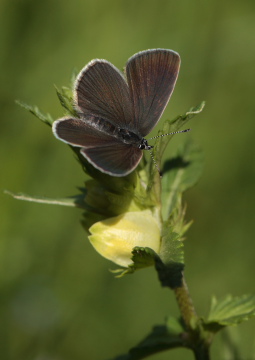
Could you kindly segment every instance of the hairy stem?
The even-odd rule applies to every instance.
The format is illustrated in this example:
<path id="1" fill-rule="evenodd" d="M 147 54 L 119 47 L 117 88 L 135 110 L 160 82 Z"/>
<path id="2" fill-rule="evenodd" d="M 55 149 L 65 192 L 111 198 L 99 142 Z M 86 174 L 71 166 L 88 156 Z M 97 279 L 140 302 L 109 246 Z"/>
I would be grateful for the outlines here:
<path id="1" fill-rule="evenodd" d="M 201 325 L 199 318 L 197 315 L 184 277 L 183 276 L 182 282 L 182 286 L 175 288 L 174 290 L 176 298 L 181 314 L 187 332 L 186 335 L 187 347 L 193 351 L 195 359 L 198 360 L 210 360 L 209 348 L 211 340 L 206 333 Z"/>
<path id="2" fill-rule="evenodd" d="M 191 319 L 198 319 L 192 300 L 185 280 L 183 276 L 182 285 L 182 286 L 174 289 L 175 294 L 178 305 L 184 322 L 187 329 L 187 330 L 191 329 Z"/>

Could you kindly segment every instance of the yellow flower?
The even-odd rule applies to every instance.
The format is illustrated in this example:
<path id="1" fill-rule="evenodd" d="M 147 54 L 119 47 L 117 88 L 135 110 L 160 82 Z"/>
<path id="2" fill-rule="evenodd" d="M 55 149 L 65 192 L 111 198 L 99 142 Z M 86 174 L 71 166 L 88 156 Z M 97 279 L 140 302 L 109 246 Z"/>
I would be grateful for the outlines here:
<path id="1" fill-rule="evenodd" d="M 123 267 L 128 267 L 128 265 L 132 264 L 131 255 L 132 250 L 135 246 L 144 247 L 148 247 L 152 249 L 158 254 L 160 247 L 160 227 L 158 222 L 150 210 L 143 210 L 145 211 L 131 212 L 127 212 L 121 215 L 103 220 L 92 225 L 89 230 L 91 234 L 89 237 L 90 242 L 99 253 L 104 257 Z"/>

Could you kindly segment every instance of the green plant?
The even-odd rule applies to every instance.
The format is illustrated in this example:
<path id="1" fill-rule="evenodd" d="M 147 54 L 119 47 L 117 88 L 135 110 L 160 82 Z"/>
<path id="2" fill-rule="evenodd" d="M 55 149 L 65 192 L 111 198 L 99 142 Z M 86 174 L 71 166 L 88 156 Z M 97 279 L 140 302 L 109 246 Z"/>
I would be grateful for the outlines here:
<path id="1" fill-rule="evenodd" d="M 163 167 L 163 178 L 161 179 L 154 163 L 143 158 L 136 170 L 127 176 L 118 178 L 101 173 L 85 160 L 80 154 L 79 149 L 70 147 L 75 153 L 86 174 L 85 186 L 81 189 L 79 195 L 63 199 L 52 199 L 33 197 L 22 194 L 10 194 L 19 199 L 76 207 L 83 209 L 82 223 L 85 230 L 90 234 L 88 238 L 99 254 L 121 266 L 113 272 L 119 278 L 150 266 L 154 266 L 160 282 L 163 287 L 167 287 L 174 292 L 180 311 L 180 318 L 169 316 L 163 325 L 155 326 L 149 334 L 126 354 L 115 358 L 121 360 L 129 360 L 142 359 L 152 354 L 165 350 L 182 347 L 192 350 L 196 359 L 209 359 L 209 351 L 214 335 L 227 326 L 235 325 L 255 315 L 255 295 L 246 295 L 239 297 L 226 296 L 223 300 L 219 301 L 213 298 L 207 319 L 203 319 L 196 313 L 184 276 L 184 236 L 192 222 L 185 222 L 185 207 L 182 201 L 183 193 L 198 182 L 203 166 L 203 155 L 200 148 L 186 138 L 171 158 L 166 161 Z M 172 121 L 165 121 L 158 135 L 176 131 L 204 109 L 204 102 L 198 106 L 193 108 L 183 115 L 178 116 Z M 72 93 L 69 88 L 56 89 L 58 97 L 65 111 L 70 115 L 74 115 Z M 156 139 L 153 154 L 155 160 L 159 165 L 165 149 L 172 137 L 160 137 Z M 38 108 L 19 102 L 19 104 L 45 123 L 51 126 L 53 122 L 52 116 L 43 114 Z"/>

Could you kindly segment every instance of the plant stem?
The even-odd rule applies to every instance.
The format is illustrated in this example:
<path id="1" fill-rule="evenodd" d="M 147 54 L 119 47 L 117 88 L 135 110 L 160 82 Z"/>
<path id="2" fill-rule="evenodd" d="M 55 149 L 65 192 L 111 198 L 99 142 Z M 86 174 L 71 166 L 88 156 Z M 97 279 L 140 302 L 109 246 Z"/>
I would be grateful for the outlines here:
<path id="1" fill-rule="evenodd" d="M 195 349 L 193 349 L 193 352 L 196 360 L 210 360 L 209 347 L 210 346 L 202 346 L 200 347 L 199 347 Z"/>
<path id="2" fill-rule="evenodd" d="M 185 327 L 187 331 L 186 335 L 187 337 L 187 347 L 193 351 L 195 359 L 198 360 L 210 360 L 209 349 L 210 343 L 208 335 L 204 330 L 200 323 L 199 318 L 196 313 L 196 312 L 185 280 L 183 276 L 182 282 L 182 286 L 175 288 L 174 290 L 176 298 L 182 317 Z"/>
<path id="3" fill-rule="evenodd" d="M 178 305 L 184 322 L 187 329 L 187 330 L 191 329 L 191 319 L 196 320 L 194 319 L 198 319 L 189 291 L 185 280 L 183 276 L 182 285 L 182 286 L 174 289 L 175 294 Z"/>

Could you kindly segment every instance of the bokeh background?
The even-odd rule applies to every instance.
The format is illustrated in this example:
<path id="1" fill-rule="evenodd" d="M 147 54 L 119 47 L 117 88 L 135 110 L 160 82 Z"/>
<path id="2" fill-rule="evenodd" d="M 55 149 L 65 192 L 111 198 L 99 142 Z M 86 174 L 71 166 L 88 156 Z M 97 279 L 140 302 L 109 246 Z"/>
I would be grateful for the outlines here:
<path id="1" fill-rule="evenodd" d="M 2 360 L 61 360 L 108 359 L 125 352 L 147 334 L 153 325 L 163 323 L 165 315 L 179 315 L 172 292 L 160 287 L 154 269 L 144 270 L 118 281 L 108 270 L 115 266 L 99 256 L 90 245 L 80 224 L 81 210 L 22 202 L 3 194 L 3 189 L 35 195 L 58 197 L 76 194 L 78 186 L 83 186 L 84 175 L 69 148 L 54 138 L 49 128 L 14 103 L 16 98 L 33 105 L 57 118 L 64 115 L 52 86 L 68 85 L 73 68 L 79 70 L 93 58 L 105 58 L 121 69 L 128 58 L 138 51 L 150 48 L 169 48 L 179 52 L 182 59 L 181 71 L 174 93 L 163 118 L 173 118 L 206 99 L 205 111 L 191 122 L 192 133 L 176 136 L 168 148 L 168 155 L 183 140 L 183 136 L 189 136 L 204 149 L 205 167 L 200 183 L 186 194 L 187 218 L 195 220 L 186 240 L 186 278 L 198 313 L 204 317 L 208 312 L 211 294 L 220 298 L 229 293 L 237 296 L 254 292 L 255 246 L 254 230 L 255 194 L 254 134 L 255 128 L 255 2 L 251 0 L 238 1 L 206 0 L 156 0 L 82 0 L 63 1 L 59 0 L 0 0 L 1 122 L 0 162 L 1 166 L 0 221 L 0 351 Z M 255 319 L 231 330 L 231 335 L 240 352 L 239 359 L 255 359 Z M 219 334 L 211 348 L 215 359 L 230 359 L 222 338 Z M 178 350 L 155 355 L 151 359 L 193 359 L 192 354 L 186 350 Z"/>

